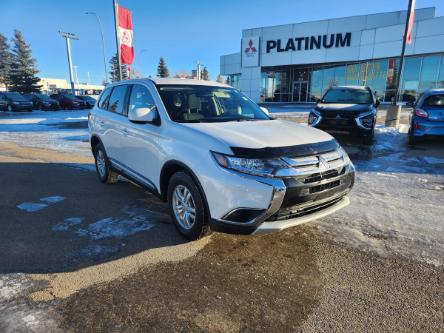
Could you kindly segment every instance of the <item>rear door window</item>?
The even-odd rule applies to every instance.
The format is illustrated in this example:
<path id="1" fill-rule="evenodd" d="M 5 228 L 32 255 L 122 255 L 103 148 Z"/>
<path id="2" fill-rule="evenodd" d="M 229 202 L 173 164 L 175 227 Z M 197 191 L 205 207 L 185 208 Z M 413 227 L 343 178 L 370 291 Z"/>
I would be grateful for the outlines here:
<path id="1" fill-rule="evenodd" d="M 112 88 L 107 88 L 102 94 L 98 103 L 98 106 L 100 109 L 107 110 L 108 106 L 109 99 L 111 94 Z"/>
<path id="2" fill-rule="evenodd" d="M 124 115 L 125 114 L 126 116 L 126 111 L 125 104 L 126 94 L 128 85 L 120 85 L 114 87 L 111 94 L 108 105 L 108 111 Z"/>

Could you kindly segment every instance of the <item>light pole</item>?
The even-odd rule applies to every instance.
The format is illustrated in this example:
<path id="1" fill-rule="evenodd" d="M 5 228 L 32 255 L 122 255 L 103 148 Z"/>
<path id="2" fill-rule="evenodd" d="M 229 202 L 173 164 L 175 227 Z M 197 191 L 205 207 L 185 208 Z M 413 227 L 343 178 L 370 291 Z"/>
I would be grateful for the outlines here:
<path id="1" fill-rule="evenodd" d="M 74 68 L 76 80 L 76 84 L 79 85 L 78 72 L 78 66 L 73 66 Z"/>
<path id="2" fill-rule="evenodd" d="M 105 83 L 108 83 L 108 75 L 106 58 L 105 53 L 105 47 L 104 36 L 100 18 L 99 17 L 95 12 L 87 12 L 84 14 L 91 15 L 92 15 L 96 17 L 99 26 L 100 34 L 101 32 L 102 48 L 103 61 L 105 74 L 104 80 L 105 78 Z"/>
<path id="3" fill-rule="evenodd" d="M 59 31 L 59 33 L 66 41 L 67 52 L 69 68 L 70 79 L 71 91 L 74 96 L 75 94 L 75 90 L 73 76 L 73 68 L 72 64 L 71 55 L 70 41 L 71 39 L 76 40 L 80 39 L 73 33 Z"/>

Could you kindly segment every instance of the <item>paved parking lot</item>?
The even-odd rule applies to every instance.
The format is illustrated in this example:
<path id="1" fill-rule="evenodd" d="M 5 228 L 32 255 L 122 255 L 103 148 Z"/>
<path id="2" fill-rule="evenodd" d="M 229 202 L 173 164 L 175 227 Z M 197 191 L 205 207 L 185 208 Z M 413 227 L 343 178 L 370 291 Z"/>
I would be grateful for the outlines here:
<path id="1" fill-rule="evenodd" d="M 433 332 L 444 331 L 444 227 L 442 223 L 444 184 L 444 144 L 439 141 L 423 144 L 414 149 L 407 148 L 405 132 L 378 127 L 376 143 L 369 148 L 347 139 L 340 139 L 357 167 L 357 184 L 351 195 L 351 205 L 333 216 L 277 234 L 253 237 L 216 234 L 196 242 L 185 242 L 172 226 L 164 204 L 135 185 L 123 180 L 114 185 L 103 185 L 96 179 L 86 138 L 86 114 L 73 112 L 65 114 L 42 113 L 3 116 L 0 120 L 0 226 L 0 331 L 76 331 L 80 332 L 95 331 L 293 331 L 312 332 L 327 331 L 386 332 L 412 331 Z M 296 121 L 304 119 L 302 114 L 293 114 Z"/>

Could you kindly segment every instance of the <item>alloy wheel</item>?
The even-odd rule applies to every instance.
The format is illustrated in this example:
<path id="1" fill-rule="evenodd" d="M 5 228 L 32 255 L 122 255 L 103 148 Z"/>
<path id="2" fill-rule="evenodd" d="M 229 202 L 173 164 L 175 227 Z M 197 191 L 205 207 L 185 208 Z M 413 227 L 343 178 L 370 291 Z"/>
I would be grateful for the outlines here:
<path id="1" fill-rule="evenodd" d="M 196 210 L 194 200 L 190 191 L 186 186 L 182 185 L 177 185 L 173 192 L 173 196 L 172 201 L 173 209 L 176 219 L 182 228 L 189 230 L 194 226 L 196 218 Z"/>
<path id="2" fill-rule="evenodd" d="M 105 177 L 106 173 L 106 165 L 105 156 L 102 150 L 98 150 L 96 158 L 96 163 L 98 172 L 101 177 Z"/>

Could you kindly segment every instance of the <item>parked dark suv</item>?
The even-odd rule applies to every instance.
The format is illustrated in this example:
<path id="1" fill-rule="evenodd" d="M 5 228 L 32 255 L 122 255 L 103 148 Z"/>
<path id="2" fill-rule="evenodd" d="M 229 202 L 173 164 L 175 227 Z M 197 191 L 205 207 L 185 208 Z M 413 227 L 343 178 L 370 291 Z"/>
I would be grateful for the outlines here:
<path id="1" fill-rule="evenodd" d="M 32 111 L 33 107 L 33 103 L 32 102 L 27 100 L 24 96 L 17 92 L 1 92 L 0 95 L 0 106 L 1 110 L 10 112 L 13 111 Z"/>
<path id="2" fill-rule="evenodd" d="M 364 144 L 369 144 L 373 143 L 375 123 L 376 125 L 377 108 L 379 105 L 379 101 L 369 87 L 361 86 L 340 86 L 330 88 L 309 114 L 308 125 L 324 130 L 332 134 L 344 134 L 362 137 Z"/>
<path id="3" fill-rule="evenodd" d="M 75 109 L 82 109 L 86 108 L 86 103 L 80 99 L 76 96 L 71 94 L 61 93 L 63 94 L 56 94 L 50 95 L 50 97 L 58 101 L 62 109 L 74 110 Z"/>
<path id="4" fill-rule="evenodd" d="M 33 93 L 29 94 L 25 94 L 24 97 L 33 102 L 34 108 L 35 109 L 43 110 L 47 111 L 52 110 L 56 110 L 60 109 L 60 105 L 58 101 L 49 97 L 48 95 L 36 93 Z"/>

